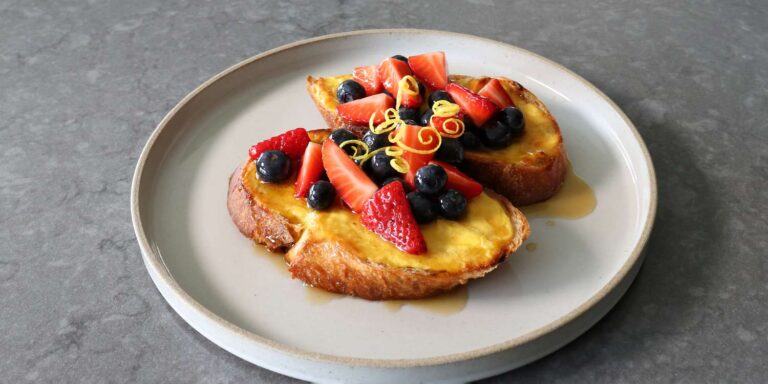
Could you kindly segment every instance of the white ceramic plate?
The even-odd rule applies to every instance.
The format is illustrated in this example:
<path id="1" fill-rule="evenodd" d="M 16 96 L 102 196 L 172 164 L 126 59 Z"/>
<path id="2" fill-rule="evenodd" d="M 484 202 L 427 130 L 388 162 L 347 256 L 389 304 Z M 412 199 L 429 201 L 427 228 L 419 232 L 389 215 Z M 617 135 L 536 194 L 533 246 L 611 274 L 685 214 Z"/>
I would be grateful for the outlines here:
<path id="1" fill-rule="evenodd" d="M 140 156 L 133 181 L 132 202 L 133 223 L 147 269 L 165 299 L 192 327 L 221 347 L 246 360 L 284 374 L 313 381 L 392 382 L 466 381 L 485 377 L 518 367 L 552 352 L 584 332 L 615 304 L 636 275 L 655 214 L 656 190 L 652 165 L 644 144 L 629 120 L 607 97 L 579 76 L 544 58 L 510 45 L 468 35 L 426 30 L 374 30 L 331 35 L 290 44 L 253 57 L 218 74 L 185 97 L 158 125 Z M 438 50 L 446 51 L 450 73 L 477 75 L 503 75 L 517 80 L 541 98 L 559 121 L 574 170 L 595 189 L 599 205 L 593 213 L 579 220 L 557 220 L 556 225 L 545 225 L 545 219 L 532 219 L 532 241 L 539 245 L 535 252 L 520 250 L 496 271 L 469 285 L 469 299 L 463 311 L 445 316 L 408 305 L 397 311 L 383 304 L 348 297 L 321 303 L 308 299 L 308 289 L 282 271 L 277 258 L 243 237 L 231 223 L 225 204 L 229 174 L 246 158 L 248 145 L 295 127 L 319 128 L 325 126 L 305 90 L 305 76 L 348 73 L 354 66 L 375 63 L 392 54 L 413 54 Z"/>

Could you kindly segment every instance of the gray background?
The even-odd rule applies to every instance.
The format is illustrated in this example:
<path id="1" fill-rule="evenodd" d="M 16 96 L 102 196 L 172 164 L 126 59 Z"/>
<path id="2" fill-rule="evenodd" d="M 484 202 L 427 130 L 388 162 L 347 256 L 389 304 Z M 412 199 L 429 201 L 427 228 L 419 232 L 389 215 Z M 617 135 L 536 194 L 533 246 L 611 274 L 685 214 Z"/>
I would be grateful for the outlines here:
<path id="1" fill-rule="evenodd" d="M 371 2 L 365 4 L 329 1 L 280 3 L 156 1 L 4 1 L 0 1 L 0 350 L 0 382 L 194 382 L 233 383 L 266 381 L 286 383 L 294 380 L 255 367 L 223 351 L 188 327 L 161 298 L 143 267 L 130 222 L 129 191 L 133 167 L 144 142 L 163 115 L 188 92 L 220 70 L 264 50 L 307 37 L 356 29 L 403 26 L 453 30 L 492 38 L 537 52 L 570 68 L 598 86 L 624 109 L 646 140 L 656 166 L 659 185 L 659 212 L 644 268 L 616 308 L 586 334 L 553 355 L 487 382 L 762 382 L 768 379 L 768 266 L 766 259 L 768 215 L 768 129 L 768 4 L 744 1 L 665 2 L 519 1 L 511 3 L 488 0 L 460 3 Z"/>

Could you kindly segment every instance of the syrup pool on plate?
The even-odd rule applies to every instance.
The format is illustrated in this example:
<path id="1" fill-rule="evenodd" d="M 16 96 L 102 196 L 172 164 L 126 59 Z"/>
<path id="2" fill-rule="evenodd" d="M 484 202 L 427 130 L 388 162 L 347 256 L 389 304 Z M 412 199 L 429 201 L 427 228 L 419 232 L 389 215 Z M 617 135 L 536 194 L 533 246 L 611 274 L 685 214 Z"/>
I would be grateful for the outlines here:
<path id="1" fill-rule="evenodd" d="M 593 189 L 582 179 L 573 172 L 573 168 L 569 162 L 567 168 L 567 174 L 564 182 L 560 190 L 555 196 L 543 202 L 530 205 L 521 208 L 526 217 L 531 218 L 543 217 L 550 218 L 577 219 L 585 216 L 591 213 L 595 208 L 597 204 L 597 200 Z"/>

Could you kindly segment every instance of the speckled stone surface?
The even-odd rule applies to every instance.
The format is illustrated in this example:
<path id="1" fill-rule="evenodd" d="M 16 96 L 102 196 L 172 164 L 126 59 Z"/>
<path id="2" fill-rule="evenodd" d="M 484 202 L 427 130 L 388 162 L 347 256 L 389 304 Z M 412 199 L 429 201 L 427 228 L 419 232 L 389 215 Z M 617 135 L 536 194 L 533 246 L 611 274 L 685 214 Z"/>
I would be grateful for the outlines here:
<path id="1" fill-rule="evenodd" d="M 186 1 L 5 1 L 0 1 L 0 383 L 42 382 L 81 383 L 179 382 L 230 383 L 296 381 L 252 365 L 223 351 L 186 325 L 163 300 L 144 269 L 129 217 L 129 186 L 137 156 L 155 125 L 176 102 L 207 78 L 242 59 L 284 43 L 333 32 L 380 27 L 417 27 L 452 30 L 493 38 L 537 52 L 574 70 L 601 88 L 625 110 L 647 142 L 657 170 L 659 186 L 658 220 L 648 247 L 648 257 L 636 281 L 615 309 L 591 330 L 561 350 L 533 364 L 486 382 L 625 382 L 766 382 L 768 375 L 768 89 L 768 3 L 754 1 L 640 2 L 546 1 L 475 1 L 467 3 L 419 2 L 212 2 L 201 5 Z"/>

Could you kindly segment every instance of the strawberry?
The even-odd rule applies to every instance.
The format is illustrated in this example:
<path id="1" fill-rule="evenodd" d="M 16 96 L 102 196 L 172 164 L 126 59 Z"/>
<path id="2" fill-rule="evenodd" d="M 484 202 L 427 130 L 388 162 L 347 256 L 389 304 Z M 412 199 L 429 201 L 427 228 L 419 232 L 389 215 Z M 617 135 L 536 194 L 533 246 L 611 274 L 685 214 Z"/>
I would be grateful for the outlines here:
<path id="1" fill-rule="evenodd" d="M 363 208 L 364 203 L 372 197 L 376 192 L 378 188 L 365 173 L 361 168 L 357 166 L 339 146 L 331 140 L 326 139 L 323 143 L 322 148 L 322 162 L 330 182 L 334 187 L 341 198 L 354 212 L 361 212 Z"/>
<path id="2" fill-rule="evenodd" d="M 484 96 L 489 99 L 497 106 L 501 109 L 515 105 L 507 92 L 504 88 L 499 80 L 494 78 L 489 81 L 478 93 L 479 95 Z"/>
<path id="3" fill-rule="evenodd" d="M 452 118 L 456 118 L 459 120 L 463 120 L 464 114 L 463 112 L 458 112 L 456 115 L 448 117 L 433 116 L 430 121 L 432 126 L 440 132 L 446 134 L 454 134 L 450 132 L 445 132 L 443 127 L 445 121 Z M 454 124 L 452 123 L 447 127 L 451 130 L 455 129 Z"/>
<path id="4" fill-rule="evenodd" d="M 262 153 L 268 150 L 278 150 L 283 151 L 292 161 L 298 161 L 303 155 L 310 140 L 305 128 L 297 128 L 260 142 L 254 145 L 249 148 L 249 155 L 252 160 L 257 160 Z"/>
<path id="5" fill-rule="evenodd" d="M 380 78 L 379 79 L 378 67 L 374 65 L 364 66 L 354 68 L 352 75 L 354 80 L 363 86 L 368 96 L 370 96 L 381 92 L 383 88 Z"/>
<path id="6" fill-rule="evenodd" d="M 393 95 L 393 97 L 397 98 L 399 86 L 399 81 L 404 77 L 413 74 L 408 64 L 400 60 L 392 58 L 388 58 L 381 63 L 379 67 L 379 77 L 385 90 Z M 410 95 L 403 93 L 401 105 L 411 108 L 418 107 L 422 104 L 422 99 L 420 94 L 414 95 Z"/>
<path id="7" fill-rule="evenodd" d="M 441 51 L 408 57 L 408 63 L 415 76 L 421 81 L 433 89 L 444 90 L 448 82 L 445 54 Z"/>
<path id="8" fill-rule="evenodd" d="M 435 164 L 441 166 L 446 172 L 448 176 L 446 187 L 446 189 L 453 189 L 462 193 L 467 199 L 471 199 L 481 194 L 483 190 L 483 186 L 482 185 L 459 170 L 454 166 L 441 161 L 434 160 L 429 162 L 431 164 Z"/>
<path id="9" fill-rule="evenodd" d="M 374 194 L 372 198 L 365 203 L 361 216 L 362 225 L 378 235 L 383 239 L 392 243 L 400 250 L 412 254 L 424 254 L 427 250 L 425 240 L 412 212 L 402 184 L 397 182 L 387 184 Z"/>
<path id="10" fill-rule="evenodd" d="M 432 148 L 436 145 L 435 141 L 437 138 L 433 132 L 427 134 L 425 139 L 432 138 L 432 142 L 429 144 L 422 144 L 418 138 L 419 131 L 425 128 L 424 127 L 409 125 L 405 125 L 398 129 L 405 130 L 402 137 L 402 145 L 419 150 L 424 150 Z M 434 153 L 426 154 L 420 154 L 404 150 L 402 157 L 409 165 L 409 170 L 405 176 L 405 181 L 413 188 L 413 177 L 418 169 L 425 165 L 434 157 Z"/>
<path id="11" fill-rule="evenodd" d="M 357 124 L 367 125 L 372 114 L 376 114 L 374 121 L 375 125 L 384 121 L 384 114 L 385 110 L 394 106 L 395 102 L 393 98 L 388 95 L 382 93 L 345 103 L 337 105 L 337 113 L 344 121 Z"/>
<path id="12" fill-rule="evenodd" d="M 499 109 L 490 99 L 479 95 L 456 83 L 451 83 L 447 85 L 445 90 L 450 94 L 456 104 L 458 104 L 465 113 L 472 119 L 476 126 L 480 127 L 494 115 Z"/>
<path id="13" fill-rule="evenodd" d="M 301 162 L 301 166 L 295 185 L 295 196 L 299 198 L 306 197 L 308 191 L 311 185 L 318 180 L 319 180 L 324 170 L 322 160 L 322 154 L 321 145 L 316 143 L 308 143 Z"/>

